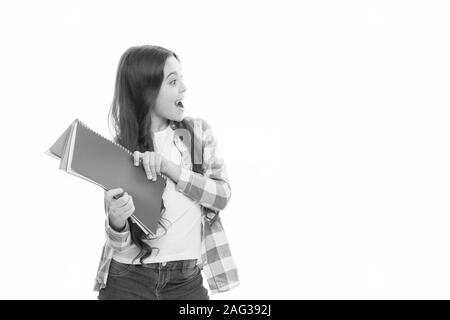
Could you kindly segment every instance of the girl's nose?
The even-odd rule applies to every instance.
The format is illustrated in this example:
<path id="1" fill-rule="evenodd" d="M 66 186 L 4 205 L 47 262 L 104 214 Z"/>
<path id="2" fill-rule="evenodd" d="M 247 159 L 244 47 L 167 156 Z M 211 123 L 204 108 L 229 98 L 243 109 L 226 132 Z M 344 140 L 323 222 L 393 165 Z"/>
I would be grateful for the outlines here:
<path id="1" fill-rule="evenodd" d="M 182 83 L 181 90 L 181 92 L 185 92 L 187 88 L 184 82 L 180 82 Z"/>

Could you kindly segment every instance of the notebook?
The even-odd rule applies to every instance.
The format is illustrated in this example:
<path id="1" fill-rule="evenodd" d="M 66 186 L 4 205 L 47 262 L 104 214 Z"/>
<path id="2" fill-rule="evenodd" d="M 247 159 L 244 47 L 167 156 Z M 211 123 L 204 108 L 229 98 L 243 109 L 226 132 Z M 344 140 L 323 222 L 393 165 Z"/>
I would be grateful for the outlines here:
<path id="1" fill-rule="evenodd" d="M 132 196 L 135 210 L 131 217 L 132 221 L 138 225 L 147 235 L 155 236 L 161 215 L 162 197 L 166 184 L 166 179 L 158 175 L 156 181 L 148 180 L 142 165 L 135 166 L 133 153 L 122 146 L 102 136 L 91 129 L 85 124 L 76 118 L 72 123 L 51 147 L 45 153 L 60 160 L 60 169 L 68 173 L 84 179 L 101 187 L 105 190 L 120 188 Z"/>

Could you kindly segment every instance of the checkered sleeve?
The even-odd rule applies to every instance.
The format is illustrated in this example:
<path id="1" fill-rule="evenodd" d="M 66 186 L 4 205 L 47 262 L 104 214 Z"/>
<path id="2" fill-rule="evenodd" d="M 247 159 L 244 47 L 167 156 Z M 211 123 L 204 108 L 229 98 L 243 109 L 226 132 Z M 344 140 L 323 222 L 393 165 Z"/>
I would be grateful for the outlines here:
<path id="1" fill-rule="evenodd" d="M 224 161 L 220 153 L 211 127 L 206 121 L 199 119 L 201 121 L 202 133 L 203 162 L 202 163 L 203 174 L 197 173 L 182 167 L 179 179 L 176 185 L 176 189 L 201 205 L 213 211 L 217 212 L 225 208 L 231 197 L 231 190 L 226 168 Z"/>

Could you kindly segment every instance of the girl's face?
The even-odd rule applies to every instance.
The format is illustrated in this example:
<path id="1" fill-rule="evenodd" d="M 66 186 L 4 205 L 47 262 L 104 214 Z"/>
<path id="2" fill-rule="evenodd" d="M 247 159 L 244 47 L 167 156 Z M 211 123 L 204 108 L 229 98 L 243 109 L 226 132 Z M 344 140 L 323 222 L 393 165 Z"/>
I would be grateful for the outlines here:
<path id="1" fill-rule="evenodd" d="M 186 87 L 182 81 L 183 76 L 179 62 L 175 57 L 171 56 L 165 61 L 164 72 L 164 78 L 157 98 L 156 99 L 155 107 L 151 115 L 156 124 L 161 125 L 166 122 L 166 119 L 170 120 L 179 121 L 183 120 L 184 106 L 180 102 L 184 97 L 184 92 L 186 91 Z"/>

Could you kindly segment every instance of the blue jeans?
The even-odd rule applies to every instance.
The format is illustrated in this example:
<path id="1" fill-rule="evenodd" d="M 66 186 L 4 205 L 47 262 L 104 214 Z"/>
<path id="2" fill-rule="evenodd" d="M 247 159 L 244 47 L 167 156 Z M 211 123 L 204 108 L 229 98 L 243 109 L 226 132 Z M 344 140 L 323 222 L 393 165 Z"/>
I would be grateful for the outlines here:
<path id="1" fill-rule="evenodd" d="M 200 268 L 196 265 L 197 259 L 181 260 L 160 263 L 138 264 L 125 264 L 118 262 L 113 259 L 110 266 L 106 287 L 99 290 L 98 300 L 209 300 L 208 290 L 203 285 L 203 279 Z"/>

